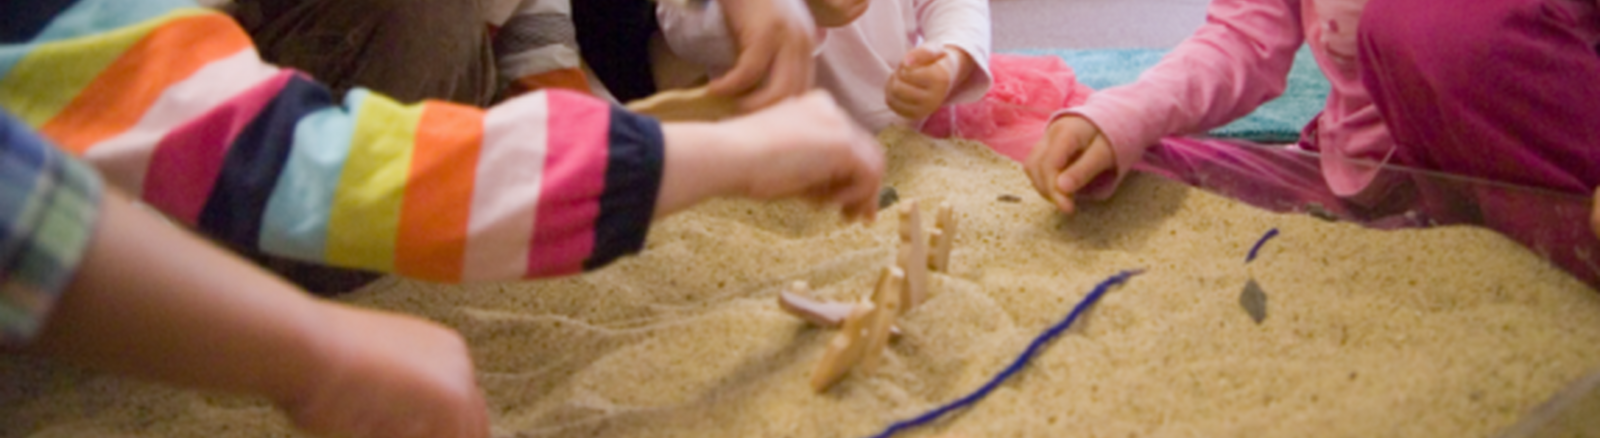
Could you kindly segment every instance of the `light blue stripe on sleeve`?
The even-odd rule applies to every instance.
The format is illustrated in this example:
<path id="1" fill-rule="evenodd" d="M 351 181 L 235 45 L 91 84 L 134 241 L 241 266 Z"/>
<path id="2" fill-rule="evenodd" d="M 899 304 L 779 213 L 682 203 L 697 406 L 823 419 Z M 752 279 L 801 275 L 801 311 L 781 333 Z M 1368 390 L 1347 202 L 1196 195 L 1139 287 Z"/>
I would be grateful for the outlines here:
<path id="1" fill-rule="evenodd" d="M 336 190 L 349 152 L 356 119 L 355 110 L 367 96 L 368 92 L 362 89 L 351 90 L 346 98 L 344 107 L 330 107 L 310 114 L 300 121 L 295 128 L 294 144 L 280 177 L 267 203 L 259 242 L 262 249 L 267 253 L 305 261 L 325 262 L 328 224 Z"/>
<path id="2" fill-rule="evenodd" d="M 28 44 L 0 45 L 0 78 L 6 77 L 15 65 L 38 45 L 42 43 L 91 35 L 129 26 L 159 17 L 176 9 L 199 7 L 193 0 L 80 0 L 59 14 L 37 35 Z"/>

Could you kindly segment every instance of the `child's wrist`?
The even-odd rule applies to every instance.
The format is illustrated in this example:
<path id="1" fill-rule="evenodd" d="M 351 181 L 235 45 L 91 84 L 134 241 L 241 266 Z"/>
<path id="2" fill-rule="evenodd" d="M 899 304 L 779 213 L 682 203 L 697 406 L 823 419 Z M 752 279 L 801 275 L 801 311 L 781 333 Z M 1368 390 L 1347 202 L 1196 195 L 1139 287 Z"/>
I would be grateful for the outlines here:
<path id="1" fill-rule="evenodd" d="M 763 152 L 767 150 L 770 140 L 756 119 L 746 117 L 717 125 L 720 131 L 713 147 L 718 167 L 730 169 L 719 178 L 723 183 L 719 193 L 725 196 L 747 197 L 751 195 L 751 187 L 756 169 L 763 167 Z"/>
<path id="2" fill-rule="evenodd" d="M 747 158 L 747 145 L 742 144 L 753 140 L 743 126 L 748 116 L 724 122 L 712 123 L 663 123 L 663 131 L 666 138 L 665 163 L 656 209 L 654 215 L 658 218 L 698 203 L 709 198 L 744 195 L 754 160 Z"/>
<path id="3" fill-rule="evenodd" d="M 356 339 L 350 329 L 342 326 L 348 317 L 347 310 L 339 305 L 308 298 L 300 310 L 303 322 L 294 329 L 295 342 L 299 348 L 281 352 L 283 365 L 274 370 L 268 387 L 262 392 L 281 407 L 290 408 L 308 403 L 340 376 L 348 352 L 358 347 L 347 344 Z"/>
<path id="4" fill-rule="evenodd" d="M 945 46 L 944 49 L 947 54 L 943 61 L 945 66 L 950 74 L 952 90 L 965 81 L 975 67 L 971 56 L 966 53 L 966 51 L 954 46 Z"/>

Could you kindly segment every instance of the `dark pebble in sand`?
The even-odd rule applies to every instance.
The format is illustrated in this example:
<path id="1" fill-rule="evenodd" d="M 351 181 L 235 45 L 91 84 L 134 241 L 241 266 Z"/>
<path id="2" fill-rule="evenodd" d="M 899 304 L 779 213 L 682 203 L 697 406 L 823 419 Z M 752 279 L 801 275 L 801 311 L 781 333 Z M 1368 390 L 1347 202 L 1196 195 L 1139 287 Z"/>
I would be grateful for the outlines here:
<path id="1" fill-rule="evenodd" d="M 898 192 L 894 187 L 886 186 L 880 191 L 879 198 L 879 208 L 884 209 L 898 202 L 899 198 Z"/>
<path id="2" fill-rule="evenodd" d="M 1245 286 L 1240 296 L 1240 304 L 1256 323 L 1259 324 L 1267 317 L 1267 296 L 1257 282 L 1252 277 Z"/>

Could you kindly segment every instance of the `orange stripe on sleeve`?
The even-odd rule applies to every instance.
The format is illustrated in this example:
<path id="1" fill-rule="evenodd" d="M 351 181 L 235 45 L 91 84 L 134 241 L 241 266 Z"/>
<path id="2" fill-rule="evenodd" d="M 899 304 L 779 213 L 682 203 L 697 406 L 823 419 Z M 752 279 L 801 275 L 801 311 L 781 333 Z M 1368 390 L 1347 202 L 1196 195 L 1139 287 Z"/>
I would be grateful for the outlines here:
<path id="1" fill-rule="evenodd" d="M 412 163 L 401 210 L 396 248 L 395 268 L 400 274 L 430 280 L 455 282 L 461 279 L 467 239 L 468 223 L 483 132 L 483 113 L 476 108 L 428 101 L 416 132 Z"/>
<path id="2" fill-rule="evenodd" d="M 153 31 L 126 51 L 88 85 L 58 114 L 40 127 L 40 132 L 75 154 L 82 154 L 91 145 L 130 129 L 169 87 L 189 77 L 206 65 L 252 47 L 249 37 L 226 15 L 210 13 L 176 19 Z"/>

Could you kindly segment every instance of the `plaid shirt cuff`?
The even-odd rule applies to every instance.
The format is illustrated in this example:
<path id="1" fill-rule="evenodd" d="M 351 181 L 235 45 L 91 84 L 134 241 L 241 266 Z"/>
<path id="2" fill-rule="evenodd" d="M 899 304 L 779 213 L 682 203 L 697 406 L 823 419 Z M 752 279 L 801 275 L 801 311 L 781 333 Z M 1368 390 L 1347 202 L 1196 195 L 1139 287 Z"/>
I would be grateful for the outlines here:
<path id="1" fill-rule="evenodd" d="M 98 216 L 101 182 L 96 172 L 36 135 L 25 125 L 8 115 L 0 114 L 0 345 L 14 345 L 27 342 L 37 335 L 55 302 L 73 277 L 86 251 Z"/>

